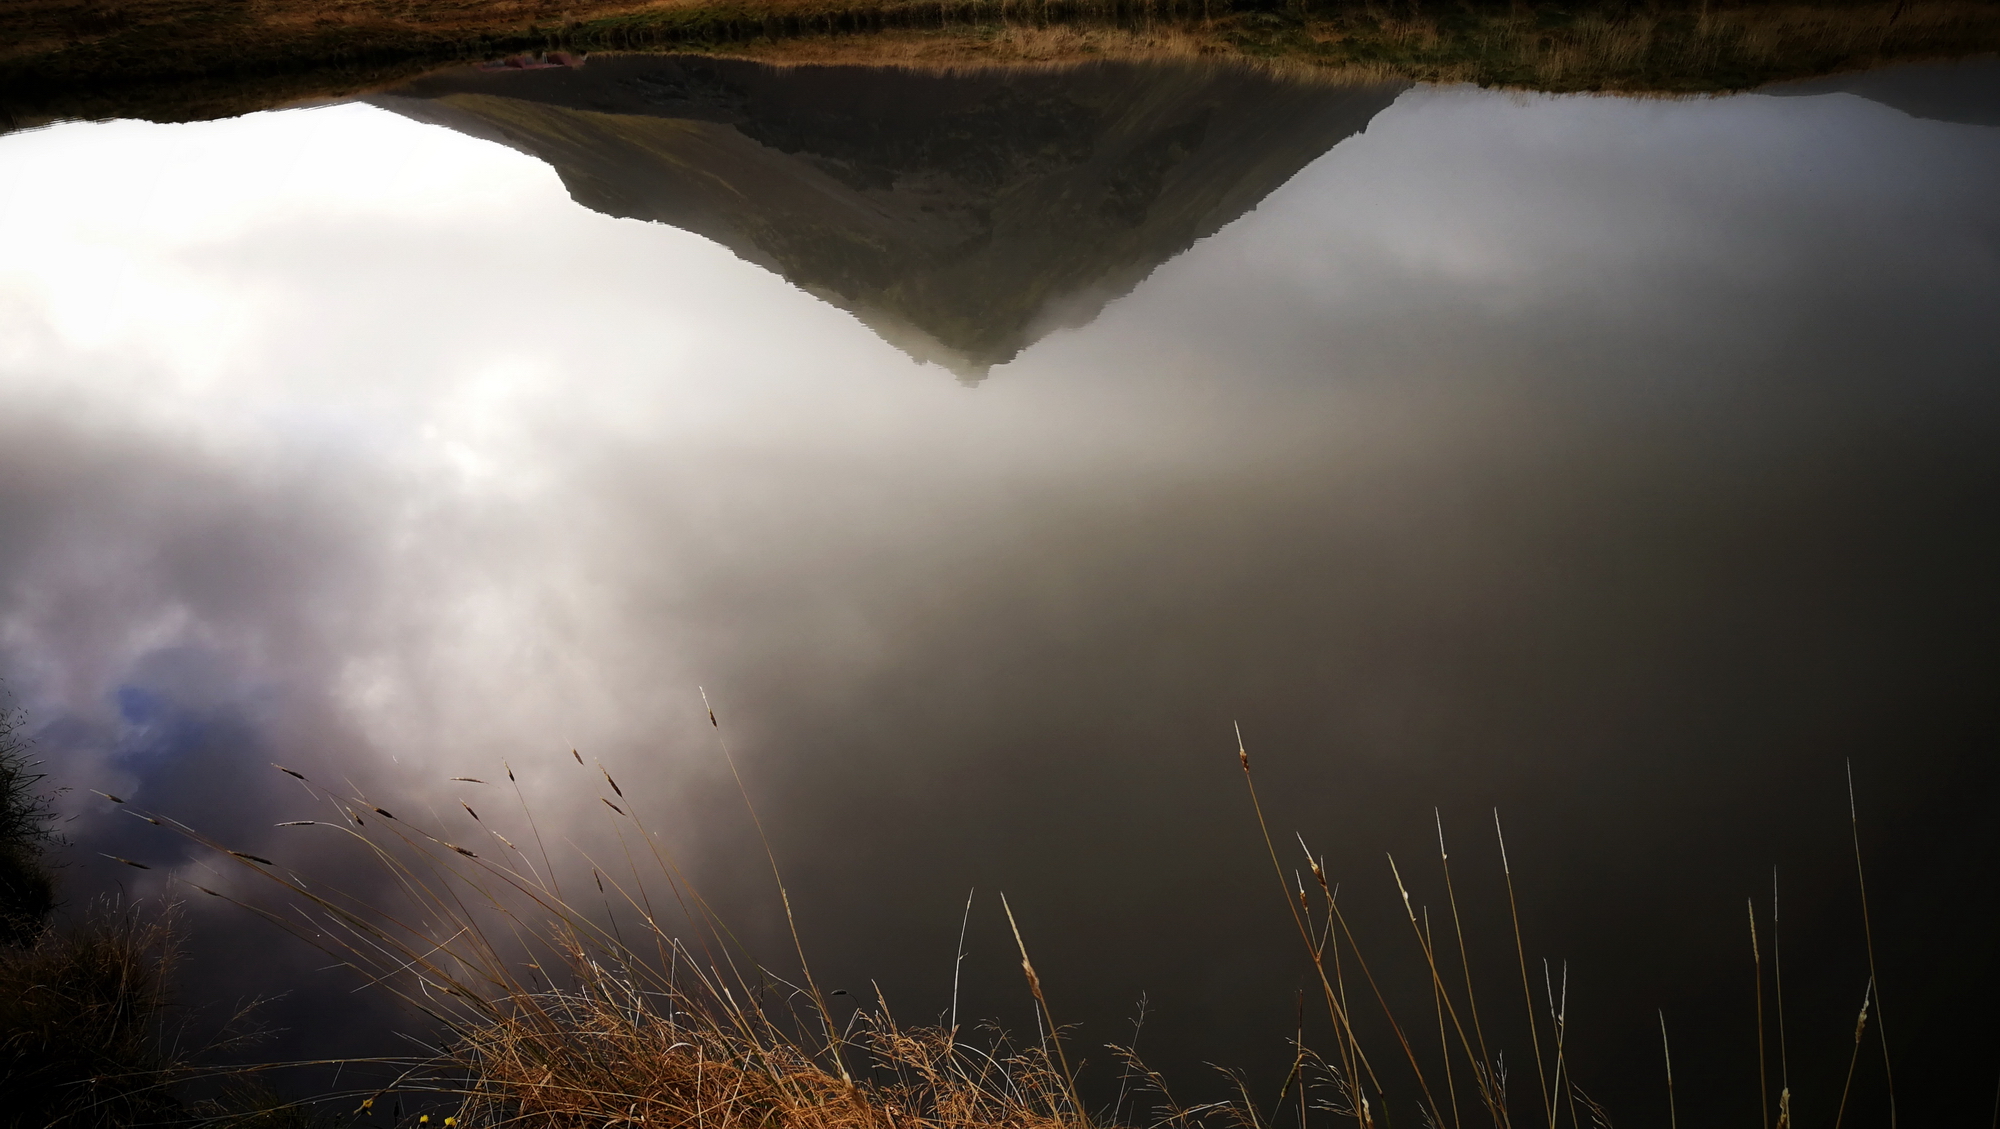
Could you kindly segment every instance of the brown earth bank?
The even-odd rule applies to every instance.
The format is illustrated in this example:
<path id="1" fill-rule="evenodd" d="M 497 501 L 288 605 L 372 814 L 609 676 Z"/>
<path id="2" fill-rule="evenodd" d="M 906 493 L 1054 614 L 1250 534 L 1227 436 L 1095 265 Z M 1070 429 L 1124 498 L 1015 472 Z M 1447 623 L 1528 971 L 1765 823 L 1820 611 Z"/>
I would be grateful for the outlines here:
<path id="1" fill-rule="evenodd" d="M 1956 58 L 2000 50 L 2000 5 L 1988 0 L 1831 0 L 1776 2 L 1578 0 L 1570 3 L 1313 0 L 800 0 L 246 0 L 11 0 L 0 8 L 0 130 L 75 118 L 138 117 L 162 121 L 204 120 L 305 101 L 353 96 L 447 66 L 529 52 L 674 51 L 800 63 L 874 64 L 934 68 L 1062 64 L 1094 59 L 1219 57 L 1242 59 L 1314 80 L 1464 82 L 1532 90 L 1672 94 L 1723 92 L 1899 62 Z"/>

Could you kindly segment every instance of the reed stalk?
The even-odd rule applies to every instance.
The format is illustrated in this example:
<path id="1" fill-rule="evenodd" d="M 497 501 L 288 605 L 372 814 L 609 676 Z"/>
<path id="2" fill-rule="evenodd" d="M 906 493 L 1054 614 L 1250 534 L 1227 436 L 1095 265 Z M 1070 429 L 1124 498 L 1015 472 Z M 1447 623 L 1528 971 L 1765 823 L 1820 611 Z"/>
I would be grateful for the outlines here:
<path id="1" fill-rule="evenodd" d="M 1539 1034 L 1539 1021 L 1533 1001 L 1526 963 L 1517 903 L 1498 807 L 1492 810 L 1510 913 L 1510 918 L 1523 991 L 1538 1082 L 1548 1129 L 1556 1129 L 1557 1110 L 1553 1104 L 1548 1077 L 1545 1070 Z"/>
<path id="2" fill-rule="evenodd" d="M 1760 1126 L 1769 1129 L 1770 1119 L 1762 983 L 1762 962 L 1757 940 L 1754 900 L 1746 899 L 1750 938 L 1755 974 L 1754 982 L 1760 1106 Z"/>
<path id="3" fill-rule="evenodd" d="M 1858 810 L 1855 798 L 1852 763 L 1850 758 L 1845 764 L 1850 813 L 1850 826 L 1853 844 L 1858 888 L 1860 897 L 1871 987 L 1875 1003 L 1877 1036 L 1881 1047 L 1889 1107 L 1889 1129 L 1897 1129 L 1897 1108 L 1893 1072 L 1881 1001 L 1866 883 L 1858 824 Z"/>

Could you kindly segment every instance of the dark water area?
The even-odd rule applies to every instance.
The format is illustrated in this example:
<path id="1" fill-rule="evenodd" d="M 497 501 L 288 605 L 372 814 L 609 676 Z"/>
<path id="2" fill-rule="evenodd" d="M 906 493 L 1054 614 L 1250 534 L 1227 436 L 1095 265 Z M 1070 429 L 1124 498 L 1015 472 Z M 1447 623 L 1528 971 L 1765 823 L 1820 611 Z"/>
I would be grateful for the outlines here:
<path id="1" fill-rule="evenodd" d="M 549 842 L 610 858 L 600 758 L 751 946 L 782 966 L 790 936 L 697 688 L 713 702 L 781 865 L 818 981 L 923 1023 L 951 1007 L 961 916 L 972 894 L 958 1011 L 1032 1037 L 1036 1024 L 998 895 L 1004 890 L 1097 1099 L 1120 1088 L 1105 1042 L 1131 1042 L 1187 1102 L 1225 1096 L 1216 1063 L 1277 1094 L 1309 975 L 1236 761 L 1239 723 L 1284 868 L 1321 853 L 1364 954 L 1428 1065 L 1438 1058 L 1432 997 L 1387 856 L 1441 937 L 1451 913 L 1437 851 L 1443 828 L 1485 1038 L 1504 1054 L 1517 1117 L 1540 1108 L 1493 816 L 1502 815 L 1534 990 L 1568 970 L 1570 1065 L 1619 1125 L 1668 1124 L 1660 1015 L 1671 1030 L 1676 1113 L 1686 1124 L 1755 1123 L 1759 1083 L 1746 899 L 1768 930 L 1777 868 L 1792 1111 L 1799 1124 L 1832 1124 L 1870 971 L 1848 811 L 1850 762 L 1900 1124 L 1984 1124 L 2000 1074 L 1995 758 L 2000 486 L 2000 73 L 1990 61 L 1843 77 L 1720 99 L 1557 97 L 1454 87 L 1325 84 L 1188 61 L 955 74 L 613 56 L 576 68 L 441 74 L 347 105 L 180 126 L 69 123 L 0 140 L 0 667 L 62 784 L 70 897 L 185 895 L 194 999 L 274 995 L 272 1058 L 392 1051 L 402 1016 L 302 945 L 174 882 L 218 883 L 213 861 L 86 792 L 109 790 L 339 886 L 380 885 L 359 859 L 271 825 L 313 813 L 273 760 L 453 827 L 457 800 L 504 809 L 498 764 L 514 766 Z M 1416 1092 L 1378 1009 L 1361 1005 L 1397 1123 L 1419 1124 Z M 1888 1125 L 1879 1045 L 1869 1039 L 1845 1118 Z"/>

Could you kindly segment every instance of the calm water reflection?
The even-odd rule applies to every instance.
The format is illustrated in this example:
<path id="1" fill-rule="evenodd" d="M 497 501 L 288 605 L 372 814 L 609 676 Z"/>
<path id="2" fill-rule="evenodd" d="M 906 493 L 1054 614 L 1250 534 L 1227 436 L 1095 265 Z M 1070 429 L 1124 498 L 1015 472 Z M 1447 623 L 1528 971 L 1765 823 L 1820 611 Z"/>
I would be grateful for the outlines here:
<path id="1" fill-rule="evenodd" d="M 188 126 L 67 125 L 0 141 L 0 663 L 66 783 L 132 794 L 291 863 L 312 860 L 270 827 L 303 803 L 263 766 L 273 759 L 446 809 L 459 776 L 511 759 L 550 821 L 587 846 L 605 836 L 571 746 L 600 757 L 668 824 L 749 934 L 778 928 L 695 694 L 705 684 L 738 742 L 827 982 L 862 992 L 873 979 L 911 1019 L 944 1009 L 960 905 L 977 886 L 966 1011 L 1030 1023 L 992 893 L 1005 888 L 1082 1046 L 1121 1038 L 1141 991 L 1152 1003 L 1139 1048 L 1195 1096 L 1219 1060 L 1277 1086 L 1301 976 L 1242 795 L 1230 725 L 1241 720 L 1279 827 L 1327 852 L 1351 916 L 1391 972 L 1406 935 L 1382 851 L 1395 850 L 1421 901 L 1440 906 L 1432 809 L 1440 808 L 1494 1019 L 1530 1105 L 1489 809 L 1506 811 L 1531 959 L 1569 960 L 1578 1075 L 1615 1111 L 1662 1122 L 1655 1007 L 1674 1021 L 1681 1111 L 1695 1121 L 1756 1116 L 1743 902 L 1784 868 L 1792 1080 L 1801 1119 L 1829 1118 L 1865 977 L 1840 772 L 1855 759 L 1905 1119 L 1984 1117 L 2000 1043 L 1963 1020 L 2000 1004 L 1994 970 L 1995 504 L 2000 501 L 2000 130 L 1851 93 L 1670 102 L 1304 86 L 1178 65 L 949 78 L 623 60 L 572 71 L 445 77 L 362 104 Z M 288 990 L 295 1052 L 371 1046 L 370 1005 L 236 917 L 195 906 L 204 993 Z M 95 850 L 176 866 L 183 856 L 79 791 L 69 797 L 79 893 L 120 882 Z M 1990 100 L 1991 66 L 1952 79 Z"/>
<path id="2" fill-rule="evenodd" d="M 1392 102 L 1408 82 L 1356 87 L 1282 81 L 1239 67 L 1122 64 L 953 75 L 861 67 L 777 68 L 739 61 L 629 55 L 520 73 L 467 70 L 425 79 L 371 100 L 405 115 L 502 142 L 551 163 L 577 201 L 606 214 L 658 221 L 705 236 L 851 313 L 916 360 L 937 362 L 972 383 L 1053 329 L 1084 325 L 1159 265 L 1237 218 Z"/>

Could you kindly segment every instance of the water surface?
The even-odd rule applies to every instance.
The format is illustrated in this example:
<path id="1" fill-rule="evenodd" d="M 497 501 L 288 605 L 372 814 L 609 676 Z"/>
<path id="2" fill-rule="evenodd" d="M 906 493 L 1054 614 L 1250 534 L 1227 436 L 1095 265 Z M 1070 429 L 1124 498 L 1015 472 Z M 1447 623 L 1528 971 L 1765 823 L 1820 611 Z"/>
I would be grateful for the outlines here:
<path id="1" fill-rule="evenodd" d="M 1275 1093 L 1304 973 L 1243 793 L 1232 723 L 1242 723 L 1274 829 L 1324 852 L 1372 960 L 1407 973 L 1411 945 L 1383 852 L 1394 851 L 1417 903 L 1442 911 L 1435 806 L 1520 1109 L 1533 1100 L 1490 811 L 1505 814 L 1530 959 L 1568 960 L 1577 1076 L 1626 1123 L 1665 1122 L 1656 1008 L 1672 1023 L 1682 1117 L 1755 1117 L 1755 1057 L 1744 905 L 1782 868 L 1792 1083 L 1800 1119 L 1829 1119 L 1866 977 L 1842 768 L 1853 759 L 1902 1117 L 1935 1125 L 1987 1112 L 2000 1044 L 1964 1021 L 1993 1007 L 1995 502 L 2000 500 L 2000 131 L 1976 123 L 1991 66 L 1952 71 L 1974 110 L 1951 114 L 1847 91 L 1675 101 L 1286 84 L 1241 69 L 1127 66 L 960 77 L 595 60 L 582 70 L 439 78 L 363 103 L 193 125 L 67 124 L 0 140 L 0 663 L 70 794 L 73 895 L 203 874 L 201 861 L 79 789 L 116 791 L 305 869 L 315 849 L 269 826 L 303 809 L 270 760 L 444 811 L 504 757 L 520 771 L 548 828 L 602 846 L 596 778 L 568 754 L 600 758 L 665 827 L 746 934 L 779 945 L 781 924 L 696 691 L 715 701 L 787 873 L 822 983 L 883 992 L 908 1020 L 946 1009 L 961 906 L 975 887 L 962 1012 L 1032 1027 L 996 895 L 1005 889 L 1078 1046 L 1122 1040 L 1145 993 L 1140 1049 L 1194 1098 L 1219 1086 L 1205 1061 L 1244 1067 Z M 221 907 L 190 906 L 199 992 L 217 998 L 285 989 L 286 1053 L 378 1047 L 383 1016 L 343 978 Z M 1878 1075 L 1863 1073 L 1854 1098 L 1872 1124 L 1885 1112 Z"/>

